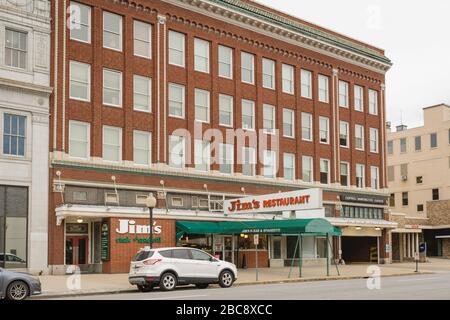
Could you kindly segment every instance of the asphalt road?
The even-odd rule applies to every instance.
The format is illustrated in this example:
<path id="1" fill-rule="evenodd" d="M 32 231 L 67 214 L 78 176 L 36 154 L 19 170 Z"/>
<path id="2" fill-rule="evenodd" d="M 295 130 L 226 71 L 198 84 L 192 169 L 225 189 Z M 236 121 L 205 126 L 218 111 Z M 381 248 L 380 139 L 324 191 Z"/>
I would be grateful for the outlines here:
<path id="1" fill-rule="evenodd" d="M 405 300 L 426 300 L 430 299 L 441 300 L 450 300 L 450 273 L 433 274 L 380 278 L 380 289 L 368 289 L 367 282 L 372 287 L 377 285 L 375 279 L 363 279 L 294 283 L 237 286 L 226 289 L 219 288 L 214 286 L 207 289 L 198 289 L 191 287 L 181 287 L 171 292 L 163 292 L 158 289 L 148 293 L 128 293 L 88 296 L 64 298 L 68 300 L 74 299 L 93 300 L 286 300 L 337 300 Z"/>

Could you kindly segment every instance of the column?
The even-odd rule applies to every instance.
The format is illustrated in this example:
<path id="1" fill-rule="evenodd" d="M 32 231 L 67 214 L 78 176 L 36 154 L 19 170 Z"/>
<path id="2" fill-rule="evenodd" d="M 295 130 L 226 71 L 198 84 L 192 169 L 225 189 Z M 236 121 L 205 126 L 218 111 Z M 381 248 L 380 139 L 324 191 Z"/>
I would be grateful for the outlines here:
<path id="1" fill-rule="evenodd" d="M 403 258 L 407 257 L 407 247 L 406 234 L 404 233 L 401 234 L 402 242 L 402 261 L 403 259 Z"/>
<path id="2" fill-rule="evenodd" d="M 417 233 L 415 233 L 415 252 L 419 252 L 419 234 Z"/>

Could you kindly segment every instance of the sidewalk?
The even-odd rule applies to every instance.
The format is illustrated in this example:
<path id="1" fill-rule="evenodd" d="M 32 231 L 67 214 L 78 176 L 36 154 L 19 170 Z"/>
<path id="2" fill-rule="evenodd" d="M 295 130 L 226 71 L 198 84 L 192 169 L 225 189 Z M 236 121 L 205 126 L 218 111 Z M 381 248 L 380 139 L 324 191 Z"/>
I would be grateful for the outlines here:
<path id="1" fill-rule="evenodd" d="M 57 276 L 40 276 L 43 291 L 42 295 L 34 297 L 37 298 L 48 298 L 55 297 L 113 293 L 136 292 L 136 287 L 128 284 L 128 274 L 86 274 L 79 277 L 69 275 Z M 325 266 L 305 266 L 302 270 L 302 278 L 299 278 L 299 272 L 298 267 L 292 267 L 291 278 L 288 278 L 290 267 L 258 269 L 258 283 L 256 280 L 256 269 L 239 269 L 238 279 L 234 286 L 243 285 L 288 282 L 315 281 L 364 278 L 369 276 L 373 273 L 368 273 L 369 264 L 362 265 L 349 265 L 339 266 L 340 276 L 337 273 L 336 266 L 330 265 L 330 276 L 327 278 Z M 410 262 L 408 263 L 399 263 L 388 265 L 378 265 L 382 277 L 391 276 L 415 275 L 415 263 Z M 419 274 L 428 273 L 433 273 L 450 272 L 450 260 L 440 259 L 430 259 L 430 262 L 419 264 Z M 73 290 L 69 288 L 78 288 Z"/>

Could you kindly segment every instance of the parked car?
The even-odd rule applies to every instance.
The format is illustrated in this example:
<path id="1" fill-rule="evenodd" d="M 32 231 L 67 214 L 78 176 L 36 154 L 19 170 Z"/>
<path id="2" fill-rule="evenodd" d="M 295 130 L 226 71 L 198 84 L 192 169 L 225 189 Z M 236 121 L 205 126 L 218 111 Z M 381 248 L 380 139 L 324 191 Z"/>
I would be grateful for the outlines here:
<path id="1" fill-rule="evenodd" d="M 0 265 L 3 265 L 4 262 L 9 268 L 23 268 L 26 266 L 26 262 L 22 259 L 16 255 L 8 253 L 0 253 Z"/>
<path id="2" fill-rule="evenodd" d="M 0 299 L 15 300 L 23 300 L 32 295 L 41 294 L 41 284 L 39 279 L 34 277 L 30 274 L 19 272 L 15 272 L 1 268 L 0 269 Z"/>
<path id="3" fill-rule="evenodd" d="M 147 292 L 158 286 L 161 290 L 168 291 L 173 290 L 179 285 L 195 284 L 197 288 L 203 289 L 208 287 L 209 284 L 217 283 L 223 288 L 231 287 L 234 282 L 237 278 L 237 269 L 235 265 L 231 263 L 217 259 L 204 251 L 192 248 L 184 248 L 176 247 L 151 249 L 147 247 L 139 251 L 134 258 L 130 265 L 129 277 L 129 281 L 132 285 L 136 285 L 141 292 Z"/>

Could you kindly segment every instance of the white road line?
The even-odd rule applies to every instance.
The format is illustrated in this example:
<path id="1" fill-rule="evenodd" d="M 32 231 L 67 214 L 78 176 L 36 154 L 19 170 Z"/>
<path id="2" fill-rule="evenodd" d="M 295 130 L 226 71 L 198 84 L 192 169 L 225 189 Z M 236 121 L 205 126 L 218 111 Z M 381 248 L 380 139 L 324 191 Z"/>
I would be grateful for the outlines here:
<path id="1" fill-rule="evenodd" d="M 175 299 L 187 298 L 198 297 L 205 297 L 208 295 L 186 295 L 184 296 L 176 296 L 168 297 L 154 298 L 150 298 L 146 300 L 158 300 Z"/>

